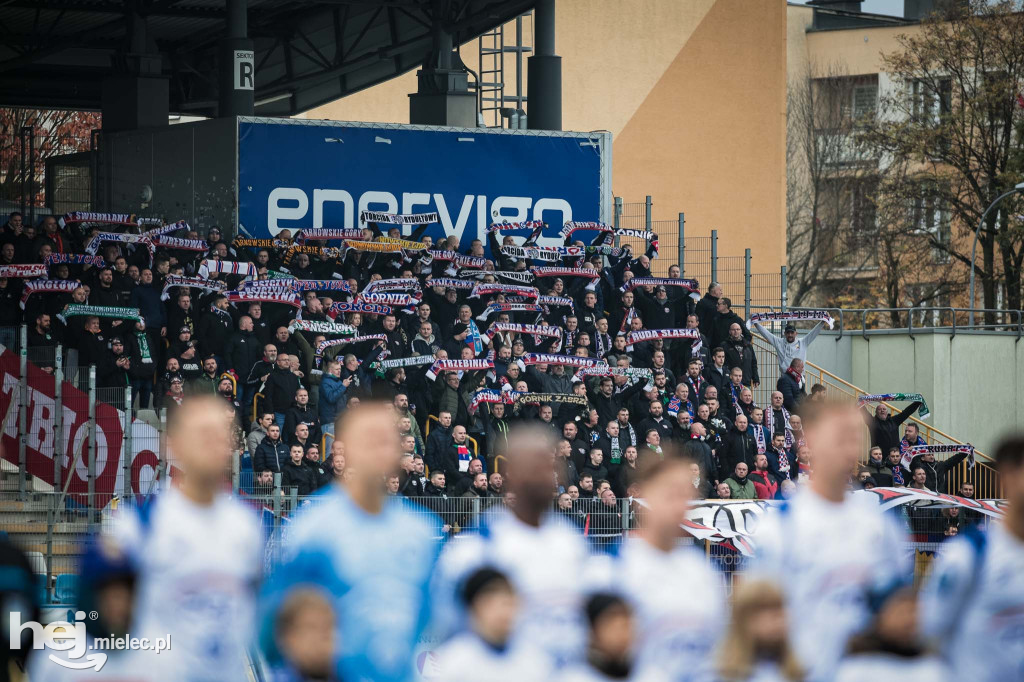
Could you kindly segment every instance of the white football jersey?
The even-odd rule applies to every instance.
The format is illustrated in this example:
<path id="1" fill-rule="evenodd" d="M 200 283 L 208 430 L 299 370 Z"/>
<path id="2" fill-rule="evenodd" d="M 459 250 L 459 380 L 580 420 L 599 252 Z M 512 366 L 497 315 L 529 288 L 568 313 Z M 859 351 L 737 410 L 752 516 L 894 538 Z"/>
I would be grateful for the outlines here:
<path id="1" fill-rule="evenodd" d="M 805 487 L 782 508 L 768 510 L 753 537 L 757 554 L 750 571 L 750 579 L 761 578 L 775 581 L 785 593 L 793 648 L 813 680 L 831 679 L 851 637 L 867 626 L 870 620 L 869 595 L 910 579 L 912 567 L 911 555 L 904 531 L 897 520 L 884 514 L 874 499 L 847 495 L 843 503 L 832 503 Z"/>
<path id="2" fill-rule="evenodd" d="M 981 544 L 977 545 L 963 535 L 943 545 L 921 594 L 919 621 L 926 636 L 938 643 L 937 649 L 949 658 L 955 679 L 967 679 L 979 682 L 995 682 L 1024 679 L 1024 542 L 1012 535 L 1000 524 L 992 524 Z"/>
<path id="3" fill-rule="evenodd" d="M 458 595 L 463 580 L 478 568 L 492 567 L 508 576 L 520 599 L 520 611 L 510 646 L 532 648 L 545 652 L 557 668 L 582 659 L 586 635 L 582 610 L 583 600 L 581 581 L 588 550 L 582 537 L 558 516 L 546 515 L 537 529 L 522 523 L 510 513 L 501 513 L 490 520 L 480 534 L 454 539 L 442 553 L 437 572 L 436 606 L 441 636 L 465 627 L 465 614 Z"/>
<path id="4" fill-rule="evenodd" d="M 713 651 L 723 631 L 728 614 L 722 576 L 710 566 L 706 557 L 692 546 L 680 546 L 669 552 L 664 552 L 636 537 L 625 540 L 615 556 L 602 557 L 598 563 L 602 579 L 595 579 L 597 571 L 591 570 L 588 587 L 612 590 L 630 601 L 636 622 L 635 675 L 638 680 L 662 680 L 676 682 L 705 678 L 712 661 Z"/>
<path id="5" fill-rule="evenodd" d="M 468 632 L 455 636 L 434 653 L 440 670 L 435 679 L 447 682 L 477 682 L 484 679 L 490 682 L 521 682 L 525 680 L 546 680 L 551 673 L 546 657 L 542 652 L 522 647 L 509 647 L 499 650 L 489 645 L 476 635 Z"/>
<path id="6" fill-rule="evenodd" d="M 152 651 L 127 652 L 126 665 L 142 680 L 245 680 L 248 676 L 247 647 L 254 641 L 255 595 L 262 562 L 262 540 L 257 518 L 251 510 L 225 495 L 217 495 L 211 506 L 196 505 L 176 488 L 172 487 L 152 500 L 148 514 L 124 513 L 117 518 L 110 537 L 138 565 L 134 615 L 130 633 L 132 637 L 171 637 L 171 649 L 157 654 Z"/>

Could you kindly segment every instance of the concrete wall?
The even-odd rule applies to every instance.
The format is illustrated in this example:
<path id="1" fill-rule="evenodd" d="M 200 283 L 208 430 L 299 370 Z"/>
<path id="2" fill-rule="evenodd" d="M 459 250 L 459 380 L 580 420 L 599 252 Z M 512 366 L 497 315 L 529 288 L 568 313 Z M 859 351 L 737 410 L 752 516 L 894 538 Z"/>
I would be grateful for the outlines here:
<path id="1" fill-rule="evenodd" d="M 655 220 L 674 220 L 679 211 L 685 211 L 687 237 L 709 236 L 712 229 L 718 229 L 720 256 L 742 256 L 745 247 L 753 247 L 757 272 L 776 272 L 785 261 L 785 156 L 786 4 L 775 0 L 557 0 L 557 53 L 563 57 L 563 128 L 576 131 L 607 130 L 613 132 L 613 192 L 628 202 L 642 202 L 647 194 L 653 195 Z M 408 123 L 408 93 L 416 91 L 415 75 L 411 73 L 305 113 L 307 118 L 375 122 Z M 662 229 L 660 243 L 664 267 L 675 259 L 677 234 Z M 478 70 L 476 40 L 462 46 L 461 54 L 470 69 Z M 505 59 L 506 84 L 513 83 L 512 59 Z M 505 27 L 506 42 L 514 40 L 514 21 Z M 529 35 L 534 27 L 525 21 L 524 31 Z"/>
<path id="2" fill-rule="evenodd" d="M 932 412 L 929 422 L 937 428 L 962 441 L 969 442 L 987 454 L 991 454 L 999 438 L 1011 431 L 1024 429 L 1024 341 L 1018 342 L 1016 335 L 981 332 L 959 333 L 915 331 L 913 338 L 907 333 L 869 332 L 866 338 L 858 333 L 846 334 L 836 343 L 836 335 L 822 334 L 810 348 L 808 360 L 870 393 L 919 392 L 925 397 Z"/>
<path id="3" fill-rule="evenodd" d="M 213 119 L 152 129 L 106 134 L 102 137 L 100 182 L 109 208 L 121 212 L 132 212 L 144 216 L 158 216 L 170 221 L 185 220 L 194 228 L 205 234 L 206 229 L 215 225 L 231 231 L 235 223 L 236 197 L 236 125 L 234 119 Z M 151 200 L 144 203 L 140 192 L 147 186 L 153 191 Z"/>

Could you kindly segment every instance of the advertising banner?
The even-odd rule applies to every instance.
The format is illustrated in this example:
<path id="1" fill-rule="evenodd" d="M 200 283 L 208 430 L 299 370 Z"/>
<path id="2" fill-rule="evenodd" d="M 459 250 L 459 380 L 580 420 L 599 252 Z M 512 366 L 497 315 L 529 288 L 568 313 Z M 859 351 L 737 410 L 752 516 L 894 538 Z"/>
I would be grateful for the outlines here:
<path id="1" fill-rule="evenodd" d="M 84 502 L 88 487 L 89 422 L 87 393 L 64 381 L 62 388 L 62 435 L 60 443 L 55 443 L 55 382 L 53 377 L 30 365 L 28 395 L 26 455 L 28 473 L 52 485 L 54 481 L 54 452 L 59 453 L 62 470 L 61 489 L 66 482 L 69 496 Z M 112 496 L 122 492 L 123 470 L 122 458 L 124 442 L 123 413 L 111 405 L 96 401 L 96 507 L 105 506 Z M 0 345 L 0 375 L 2 379 L 0 390 L 0 414 L 3 420 L 0 446 L 4 459 L 17 466 L 19 461 L 19 441 L 18 418 L 20 403 L 18 355 Z M 146 422 L 134 420 L 132 425 L 131 482 L 133 492 L 147 493 L 158 465 L 159 432 Z"/>
<path id="2" fill-rule="evenodd" d="M 464 248 L 473 238 L 483 239 L 491 223 L 542 220 L 548 224 L 540 242 L 549 246 L 563 243 L 559 233 L 565 221 L 604 221 L 610 204 L 611 134 L 467 129 L 250 118 L 240 118 L 238 125 L 238 167 L 239 225 L 254 238 L 274 237 L 287 228 L 293 236 L 299 229 L 345 229 L 359 227 L 363 211 L 396 214 L 438 213 L 438 223 L 429 226 L 426 233 L 435 239 L 455 234 Z M 399 225 L 403 237 L 412 233 L 415 225 Z"/>

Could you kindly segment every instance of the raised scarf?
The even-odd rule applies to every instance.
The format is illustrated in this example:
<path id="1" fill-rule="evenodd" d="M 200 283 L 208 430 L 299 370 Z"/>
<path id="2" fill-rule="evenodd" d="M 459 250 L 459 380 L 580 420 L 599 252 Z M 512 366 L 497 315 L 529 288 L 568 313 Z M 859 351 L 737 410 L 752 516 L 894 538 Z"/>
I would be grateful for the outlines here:
<path id="1" fill-rule="evenodd" d="M 293 320 L 288 327 L 289 332 L 293 333 L 295 330 L 327 335 L 352 336 L 356 335 L 357 330 L 350 325 L 330 322 L 310 320 Z"/>
<path id="2" fill-rule="evenodd" d="M 364 210 L 360 214 L 360 223 L 380 223 L 402 225 L 416 225 L 436 223 L 439 222 L 439 216 L 437 212 L 432 212 L 416 214 L 397 214 Z"/>
<path id="3" fill-rule="evenodd" d="M 497 293 L 510 294 L 523 296 L 526 299 L 537 299 L 540 295 L 538 290 L 534 287 L 530 286 L 515 285 L 498 283 L 481 283 L 474 286 L 469 298 L 478 298 L 482 295 L 487 295 Z"/>
<path id="4" fill-rule="evenodd" d="M 328 317 L 335 319 L 339 313 L 356 313 L 374 315 L 390 315 L 393 309 L 389 306 L 370 303 L 354 302 L 356 303 L 339 302 L 333 304 L 327 312 Z"/>
<path id="5" fill-rule="evenodd" d="M 495 368 L 492 360 L 486 359 L 454 360 L 444 360 L 440 359 L 435 361 L 427 371 L 426 376 L 432 381 L 436 380 L 437 375 L 444 372 L 454 371 L 458 372 L 483 370 Z"/>
<path id="6" fill-rule="evenodd" d="M 48 265 L 42 264 L 20 264 L 4 265 L 0 266 L 0 278 L 15 278 L 26 279 L 43 277 L 44 278 L 48 277 Z"/>
<path id="7" fill-rule="evenodd" d="M 205 291 L 223 291 L 227 287 L 223 281 L 215 280 L 199 277 L 190 277 L 175 275 L 168 275 L 165 279 L 165 283 L 161 295 L 161 300 L 165 301 L 170 298 L 169 290 L 175 287 L 183 287 L 198 288 Z"/>
<path id="8" fill-rule="evenodd" d="M 648 277 L 634 277 L 624 283 L 620 288 L 620 292 L 625 292 L 641 286 L 665 286 L 680 287 L 694 293 L 699 293 L 699 282 L 695 279 L 668 278 Z"/>
<path id="9" fill-rule="evenodd" d="M 256 280 L 257 268 L 252 262 L 243 262 L 203 259 L 200 263 L 197 275 L 202 278 L 209 278 L 211 274 L 221 273 L 235 275 L 241 275 L 247 280 Z"/>
<path id="10" fill-rule="evenodd" d="M 56 316 L 62 321 L 66 322 L 66 318 L 79 316 L 83 316 L 130 320 L 138 322 L 142 320 L 140 313 L 138 308 L 123 307 L 115 306 L 102 306 L 75 304 L 70 304 L 65 307 L 64 311 Z"/>
<path id="11" fill-rule="evenodd" d="M 827 310 L 801 310 L 803 311 L 770 312 L 753 314 L 746 324 L 749 330 L 754 322 L 760 323 L 772 321 L 824 321 L 831 330 L 834 323 L 833 319 Z"/>
<path id="12" fill-rule="evenodd" d="M 896 401 L 919 402 L 921 403 L 917 411 L 918 418 L 926 419 L 931 415 L 923 396 L 918 393 L 888 393 L 884 394 L 858 395 L 858 408 L 869 402 L 890 401 Z"/>
<path id="13" fill-rule="evenodd" d="M 206 252 L 210 247 L 206 240 L 198 239 L 187 239 L 177 238 L 165 235 L 157 235 L 152 239 L 152 243 L 157 247 L 200 252 Z"/>
<path id="14" fill-rule="evenodd" d="M 58 253 L 51 253 L 44 261 L 44 265 L 65 264 L 79 264 L 100 267 L 105 267 L 106 263 L 102 257 L 97 255 Z"/>
<path id="15" fill-rule="evenodd" d="M 26 281 L 24 291 L 21 297 L 20 305 L 21 309 L 25 309 L 28 298 L 33 294 L 41 292 L 49 293 L 58 292 L 72 292 L 82 285 L 78 280 L 56 280 L 38 279 Z"/>
<path id="16" fill-rule="evenodd" d="M 491 303 L 486 306 L 483 311 L 476 319 L 482 321 L 486 321 L 489 316 L 496 312 L 541 312 L 541 306 L 536 304 L 526 303 Z"/>

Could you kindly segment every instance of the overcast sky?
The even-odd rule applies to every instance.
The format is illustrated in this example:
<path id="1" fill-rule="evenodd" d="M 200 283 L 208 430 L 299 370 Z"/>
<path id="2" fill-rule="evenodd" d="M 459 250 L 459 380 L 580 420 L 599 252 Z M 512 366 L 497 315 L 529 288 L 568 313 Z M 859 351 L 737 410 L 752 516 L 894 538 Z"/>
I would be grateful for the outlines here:
<path id="1" fill-rule="evenodd" d="M 904 4 L 904 0 L 864 0 L 861 9 L 864 12 L 897 16 L 903 16 Z M 799 0 L 795 0 L 801 4 L 807 4 Z"/>

